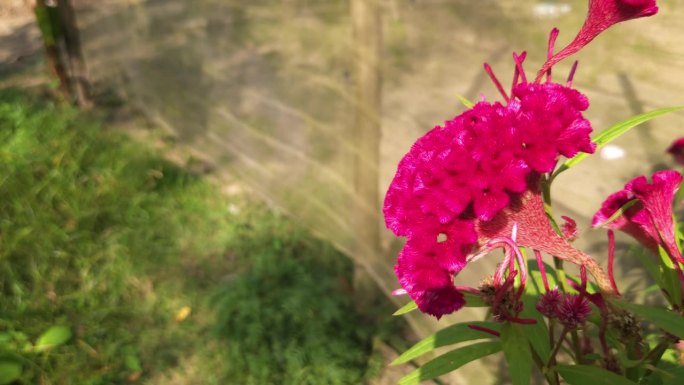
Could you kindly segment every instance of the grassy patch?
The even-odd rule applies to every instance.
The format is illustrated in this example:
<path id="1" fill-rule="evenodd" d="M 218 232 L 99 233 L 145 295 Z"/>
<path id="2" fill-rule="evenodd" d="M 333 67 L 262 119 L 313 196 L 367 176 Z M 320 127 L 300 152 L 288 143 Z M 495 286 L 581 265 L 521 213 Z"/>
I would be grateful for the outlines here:
<path id="1" fill-rule="evenodd" d="M 368 363 L 372 337 L 388 328 L 361 321 L 350 300 L 350 262 L 332 248 L 266 208 L 241 198 L 224 198 L 213 185 L 167 161 L 143 145 L 103 129 L 95 120 L 81 116 L 74 110 L 54 107 L 49 101 L 36 101 L 19 92 L 0 90 L 0 334 L 0 366 L 11 361 L 21 365 L 19 384 L 338 384 L 358 384 L 368 375 Z M 35 347 L 41 333 L 55 325 L 67 326 L 71 335 L 66 343 L 40 352 Z"/>

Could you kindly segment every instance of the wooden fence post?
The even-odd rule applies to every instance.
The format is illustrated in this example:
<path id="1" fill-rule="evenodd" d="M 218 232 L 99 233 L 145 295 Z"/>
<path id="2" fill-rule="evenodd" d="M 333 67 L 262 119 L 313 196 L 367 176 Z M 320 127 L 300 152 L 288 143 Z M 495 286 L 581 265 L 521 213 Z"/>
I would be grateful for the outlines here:
<path id="1" fill-rule="evenodd" d="M 355 113 L 352 133 L 356 148 L 354 168 L 356 200 L 354 216 L 357 246 L 355 252 L 356 269 L 354 285 L 360 300 L 371 304 L 373 293 L 377 293 L 377 286 L 368 270 L 372 265 L 372 258 L 381 258 L 379 243 L 380 203 L 378 183 L 379 179 L 379 159 L 381 128 L 381 64 L 382 33 L 381 12 L 379 0 L 351 0 L 351 15 L 354 37 L 354 49 Z"/>
<path id="2" fill-rule="evenodd" d="M 85 63 L 83 56 L 79 32 L 76 20 L 76 15 L 71 0 L 58 0 L 58 7 L 62 22 L 66 59 L 68 62 L 70 83 L 72 94 L 78 105 L 82 108 L 89 108 L 91 104 L 89 92 L 89 85 Z"/>
<path id="3" fill-rule="evenodd" d="M 76 102 L 81 108 L 87 108 L 91 106 L 85 64 L 81 50 L 81 44 L 74 10 L 70 0 L 37 0 L 34 9 L 38 25 L 41 31 L 48 63 L 51 70 L 60 82 L 60 91 L 64 97 Z"/>

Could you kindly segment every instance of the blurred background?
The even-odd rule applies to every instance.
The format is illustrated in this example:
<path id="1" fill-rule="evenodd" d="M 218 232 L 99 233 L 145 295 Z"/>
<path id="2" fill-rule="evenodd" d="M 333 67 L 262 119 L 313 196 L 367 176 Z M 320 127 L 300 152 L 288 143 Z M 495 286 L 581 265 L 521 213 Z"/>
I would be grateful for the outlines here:
<path id="1" fill-rule="evenodd" d="M 528 51 L 526 67 L 530 76 L 543 64 L 549 30 L 559 27 L 558 48 L 572 40 L 585 18 L 587 0 L 31 0 L 1 0 L 0 11 L 0 384 L 391 384 L 411 367 L 387 369 L 386 364 L 411 342 L 453 322 L 482 316 L 470 308 L 438 322 L 415 312 L 398 319 L 390 314 L 408 299 L 388 296 L 398 285 L 391 268 L 402 242 L 383 227 L 381 201 L 399 160 L 420 135 L 465 110 L 458 99 L 500 98 L 481 67 L 487 61 L 506 85 L 513 74 L 512 52 Z M 684 0 L 661 1 L 659 15 L 614 26 L 575 57 L 581 62 L 573 84 L 593 103 L 586 114 L 597 132 L 631 116 L 661 107 L 684 104 Z M 644 124 L 557 180 L 554 192 L 556 210 L 577 220 L 582 235 L 576 246 L 603 258 L 605 233 L 588 230 L 590 219 L 605 197 L 635 176 L 673 165 L 664 152 L 673 139 L 684 134 L 684 115 L 680 111 Z M 475 375 L 481 383 L 505 383 L 507 374 L 493 358 L 488 370 L 473 363 L 441 382 L 466 385 Z M 476 285 L 497 261 L 482 260 L 459 275 L 460 284 Z M 628 262 L 617 271 L 632 291 L 645 287 L 642 277 Z M 557 80 L 566 78 L 572 63 L 568 60 L 553 68 Z"/>

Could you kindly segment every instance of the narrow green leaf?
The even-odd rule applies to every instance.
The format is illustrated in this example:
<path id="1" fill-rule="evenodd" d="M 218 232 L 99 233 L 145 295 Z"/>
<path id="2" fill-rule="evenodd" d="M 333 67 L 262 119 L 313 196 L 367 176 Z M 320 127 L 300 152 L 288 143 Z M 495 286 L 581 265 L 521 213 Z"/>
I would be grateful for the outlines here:
<path id="1" fill-rule="evenodd" d="M 605 369 L 593 366 L 583 365 L 559 365 L 553 368 L 558 372 L 569 385 L 635 385 L 635 383 L 625 378 Z"/>
<path id="2" fill-rule="evenodd" d="M 682 300 L 681 285 L 674 265 L 668 254 L 662 246 L 658 245 L 659 254 L 661 261 L 662 281 L 673 305 L 681 306 Z"/>
<path id="3" fill-rule="evenodd" d="M 61 325 L 56 325 L 51 327 L 47 330 L 40 336 L 36 342 L 34 350 L 38 352 L 48 350 L 54 347 L 62 344 L 68 341 L 71 337 L 71 331 L 69 327 Z"/>
<path id="4" fill-rule="evenodd" d="M 538 296 L 530 295 L 530 291 L 534 290 L 534 289 L 526 287 L 527 292 L 523 297 L 523 309 L 520 315 L 521 318 L 526 319 L 532 319 L 536 320 L 536 323 L 522 326 L 532 347 L 544 363 L 547 363 L 550 357 L 551 351 L 550 340 L 548 332 L 543 316 L 537 311 L 535 307 L 538 300 Z"/>
<path id="5" fill-rule="evenodd" d="M 631 207 L 639 201 L 638 199 L 633 199 L 627 202 L 616 211 L 607 219 L 603 222 L 597 225 L 592 227 L 598 228 L 599 227 L 603 227 L 609 224 L 614 221 L 618 218 L 623 215 L 625 211 Z"/>
<path id="6" fill-rule="evenodd" d="M 462 104 L 468 108 L 472 108 L 474 105 L 474 103 L 468 100 L 468 99 L 461 95 L 456 95 L 459 100 Z"/>
<path id="7" fill-rule="evenodd" d="M 501 328 L 501 324 L 489 322 L 475 321 L 455 324 L 445 328 L 422 340 L 417 343 L 392 362 L 391 365 L 396 365 L 404 363 L 414 359 L 436 348 L 445 346 L 461 342 L 486 338 L 492 338 L 493 336 L 482 331 L 471 329 L 468 325 L 474 325 L 488 328 L 499 332 Z"/>
<path id="8" fill-rule="evenodd" d="M 464 295 L 466 303 L 465 306 L 468 307 L 483 307 L 487 306 L 480 297 L 474 294 L 465 292 Z M 415 301 L 411 301 L 393 313 L 393 316 L 399 316 L 410 312 L 418 309 L 417 305 Z"/>
<path id="9" fill-rule="evenodd" d="M 663 288 L 665 284 L 662 279 L 661 270 L 658 265 L 654 262 L 653 258 L 647 253 L 643 247 L 635 246 L 630 249 L 630 254 L 633 254 L 637 256 L 642 264 L 659 288 Z"/>
<path id="10" fill-rule="evenodd" d="M 533 363 L 532 362 L 532 354 L 524 326 L 519 324 L 515 324 L 508 322 L 503 327 L 501 333 L 502 346 L 505 358 L 507 362 L 511 378 L 513 385 L 529 385 L 530 381 Z"/>
<path id="11" fill-rule="evenodd" d="M 684 317 L 678 314 L 661 307 L 635 304 L 629 303 L 621 300 L 613 299 L 609 301 L 616 306 L 626 310 L 630 311 L 644 319 L 650 321 L 658 327 L 680 338 L 684 339 Z"/>
<path id="12" fill-rule="evenodd" d="M 4 360 L 0 360 L 0 385 L 10 384 L 16 380 L 21 376 L 22 372 L 22 365 L 17 361 L 2 359 Z"/>
<path id="13" fill-rule="evenodd" d="M 597 146 L 597 150 L 601 148 L 628 131 L 632 128 L 662 115 L 684 109 L 684 106 L 676 106 L 674 107 L 662 108 L 642 114 L 634 116 L 626 120 L 620 122 L 604 130 L 594 137 L 593 140 Z M 556 175 L 576 165 L 585 159 L 590 154 L 584 153 L 580 153 L 568 160 L 553 174 Z"/>
<path id="14" fill-rule="evenodd" d="M 415 385 L 420 383 L 421 381 L 433 379 L 439 376 L 455 370 L 468 363 L 486 356 L 497 352 L 501 350 L 501 343 L 498 341 L 484 342 L 466 346 L 446 353 L 436 358 L 402 378 L 399 382 L 400 385 Z"/>
<path id="15" fill-rule="evenodd" d="M 526 290 L 529 294 L 534 295 L 540 295 L 544 293 L 545 289 L 543 283 L 543 279 L 535 258 L 528 261 L 529 269 L 529 274 L 532 278 L 532 286 L 526 286 Z M 558 285 L 556 273 L 555 268 L 547 263 L 543 262 L 547 280 L 550 288 L 552 289 Z"/>
<path id="16" fill-rule="evenodd" d="M 417 305 L 415 301 L 411 301 L 393 313 L 393 316 L 397 316 L 405 314 L 417 309 L 418 309 Z"/>

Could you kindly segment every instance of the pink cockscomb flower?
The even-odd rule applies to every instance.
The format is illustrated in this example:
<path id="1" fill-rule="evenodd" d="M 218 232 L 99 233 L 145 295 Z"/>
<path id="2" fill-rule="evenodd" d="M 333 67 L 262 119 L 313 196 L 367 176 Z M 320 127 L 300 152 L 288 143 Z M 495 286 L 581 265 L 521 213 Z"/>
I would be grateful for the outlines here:
<path id="1" fill-rule="evenodd" d="M 635 178 L 627 183 L 624 189 L 609 196 L 595 215 L 592 221 L 592 226 L 597 227 L 603 225 L 608 228 L 625 232 L 637 239 L 646 247 L 657 253 L 659 244 L 665 249 L 674 261 L 684 264 L 684 260 L 676 244 L 673 216 L 673 200 L 683 178 L 679 172 L 672 170 L 664 170 L 653 174 L 651 183 L 643 176 Z M 611 222 L 606 223 L 622 207 L 624 213 Z"/>
<path id="2" fill-rule="evenodd" d="M 577 52 L 589 43 L 602 32 L 615 24 L 625 21 L 633 19 L 655 15 L 659 11 L 655 0 L 589 0 L 588 13 L 583 26 L 573 41 L 560 51 L 548 59 L 537 75 L 538 81 L 551 67 L 565 58 Z"/>
<path id="3" fill-rule="evenodd" d="M 383 210 L 387 227 L 397 235 L 407 237 L 408 241 L 399 256 L 395 271 L 403 288 L 423 312 L 439 317 L 459 309 L 464 303 L 463 295 L 451 280 L 465 267 L 469 255 L 481 254 L 494 240 L 506 238 L 517 233 L 517 244 L 545 252 L 579 263 L 585 255 L 571 247 L 564 238 L 555 233 L 544 211 L 539 185 L 542 174 L 553 171 L 560 156 L 572 157 L 579 152 L 594 152 L 595 146 L 590 140 L 591 125 L 582 115 L 589 105 L 585 96 L 568 86 L 555 83 L 527 83 L 522 66 L 525 53 L 513 56 L 516 62 L 515 81 L 509 96 L 500 88 L 507 104 L 482 101 L 460 115 L 433 129 L 416 141 L 400 163 L 386 195 Z M 486 66 L 495 83 L 499 85 L 490 68 Z M 520 226 L 519 231 L 514 230 L 517 222 Z"/>
<path id="4" fill-rule="evenodd" d="M 514 54 L 515 70 L 510 94 L 506 92 L 487 63 L 485 69 L 502 95 L 505 103 L 481 101 L 460 115 L 431 130 L 418 140 L 402 159 L 386 194 L 383 210 L 387 227 L 397 235 L 409 238 L 394 268 L 403 289 L 423 311 L 439 318 L 464 306 L 463 290 L 454 285 L 453 279 L 466 265 L 467 261 L 488 251 L 501 239 L 511 239 L 515 247 L 502 244 L 509 256 L 512 248 L 528 247 L 586 267 L 591 272 L 603 292 L 616 293 L 607 276 L 592 258 L 571 246 L 568 242 L 573 236 L 569 231 L 563 237 L 555 232 L 545 212 L 541 192 L 541 182 L 544 174 L 553 172 L 560 156 L 571 157 L 580 152 L 593 153 L 596 147 L 590 140 L 591 126 L 582 113 L 590 106 L 587 98 L 571 86 L 577 63 L 573 67 L 565 85 L 551 82 L 551 67 L 560 60 L 577 51 L 602 31 L 614 24 L 625 20 L 651 15 L 658 11 L 654 0 L 590 0 L 588 17 L 577 38 L 566 48 L 554 56 L 553 47 L 559 30 L 553 29 L 549 38 L 547 61 L 534 82 L 528 82 L 523 67 L 526 53 Z M 510 277 L 521 274 L 520 288 L 524 287 L 524 272 L 510 267 L 506 280 L 499 282 L 497 296 L 512 290 Z M 504 317 L 515 320 L 517 308 Z M 545 73 L 547 82 L 539 83 Z"/>
<path id="5" fill-rule="evenodd" d="M 679 165 L 684 165 L 684 136 L 674 141 L 670 146 L 667 151 L 668 153 L 672 155 L 676 163 L 681 164 Z"/>

